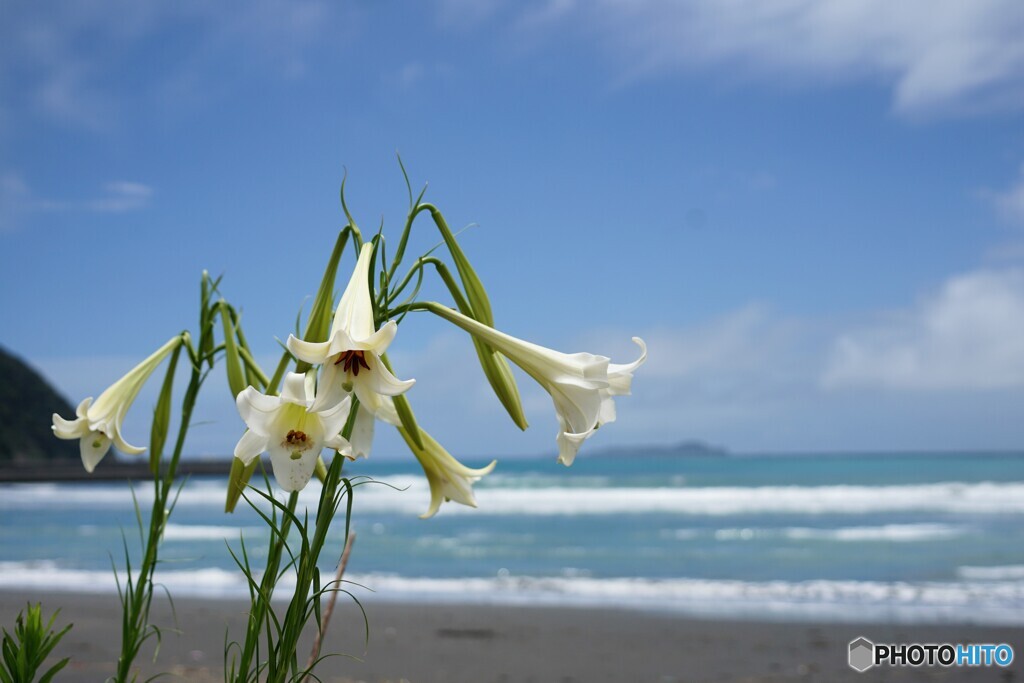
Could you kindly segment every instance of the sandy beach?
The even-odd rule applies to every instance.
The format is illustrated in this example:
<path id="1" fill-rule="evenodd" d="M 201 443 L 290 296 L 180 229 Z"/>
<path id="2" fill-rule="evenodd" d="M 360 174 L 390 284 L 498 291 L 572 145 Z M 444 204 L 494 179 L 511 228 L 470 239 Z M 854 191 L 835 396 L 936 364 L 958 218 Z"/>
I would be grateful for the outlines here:
<path id="1" fill-rule="evenodd" d="M 700 620 L 671 615 L 609 609 L 371 602 L 367 604 L 371 633 L 366 649 L 358 607 L 340 600 L 327 637 L 327 650 L 354 656 L 331 659 L 317 671 L 328 682 L 409 683 L 615 682 L 750 681 L 1014 681 L 1023 678 L 1019 662 L 1007 669 L 876 669 L 860 675 L 846 666 L 847 642 L 862 635 L 878 642 L 1005 642 L 1024 652 L 1024 629 L 959 625 L 928 626 L 867 624 L 807 624 Z M 57 680 L 72 683 L 101 682 L 111 671 L 119 649 L 119 616 L 116 595 L 48 594 L 0 593 L 0 619 L 7 626 L 25 600 L 43 601 L 46 612 L 61 606 L 60 623 L 75 623 L 57 653 L 73 659 Z M 166 634 L 156 666 L 152 662 L 152 646 L 140 660 L 142 673 L 171 672 L 167 680 L 222 681 L 222 658 L 225 629 L 237 636 L 245 622 L 245 602 L 183 598 L 174 601 L 181 634 Z M 154 604 L 153 621 L 164 628 L 174 624 L 166 599 Z M 303 643 L 302 658 L 309 652 L 309 643 Z"/>

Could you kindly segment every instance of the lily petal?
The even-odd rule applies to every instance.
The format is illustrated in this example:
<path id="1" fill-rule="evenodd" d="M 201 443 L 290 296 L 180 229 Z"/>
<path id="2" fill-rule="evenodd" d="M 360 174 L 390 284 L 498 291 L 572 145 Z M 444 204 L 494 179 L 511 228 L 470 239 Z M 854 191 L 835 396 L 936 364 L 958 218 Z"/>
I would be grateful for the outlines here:
<path id="1" fill-rule="evenodd" d="M 374 392 L 365 384 L 356 383 L 354 391 L 359 401 L 360 408 L 364 409 L 374 417 L 394 426 L 400 426 L 401 422 L 391 398 Z"/>
<path id="2" fill-rule="evenodd" d="M 332 335 L 339 330 L 345 330 L 353 340 L 364 340 L 372 336 L 375 332 L 372 303 L 369 288 L 369 270 L 374 248 L 372 243 L 368 242 L 363 244 L 350 280 L 342 296 L 336 311 L 332 326 Z"/>
<path id="3" fill-rule="evenodd" d="M 257 458 L 260 454 L 266 450 L 268 441 L 267 437 L 259 435 L 251 430 L 246 430 L 236 445 L 233 456 L 247 465 Z"/>
<path id="4" fill-rule="evenodd" d="M 367 458 L 369 457 L 375 430 L 375 416 L 371 411 L 366 408 L 364 404 L 360 402 L 352 432 L 351 439 L 352 452 L 351 455 L 352 459 L 356 459 L 360 457 Z"/>
<path id="5" fill-rule="evenodd" d="M 555 439 L 559 449 L 558 462 L 568 467 L 572 465 L 579 449 L 584 441 L 592 434 L 593 430 L 583 433 L 574 433 L 566 431 L 563 429 Z"/>
<path id="6" fill-rule="evenodd" d="M 599 413 L 598 426 L 611 423 L 615 421 L 617 416 L 616 408 L 613 400 L 609 396 L 602 399 Z"/>
<path id="7" fill-rule="evenodd" d="M 392 342 L 397 333 L 397 324 L 393 321 L 387 321 L 380 329 L 368 336 L 362 339 L 351 339 L 351 348 L 359 350 L 371 351 L 379 355 L 385 352 Z"/>
<path id="8" fill-rule="evenodd" d="M 131 445 L 124 440 L 119 429 L 113 430 L 112 440 L 114 447 L 121 452 L 128 455 L 137 455 L 145 452 L 146 448 Z"/>
<path id="9" fill-rule="evenodd" d="M 92 402 L 92 397 L 88 397 L 83 399 L 76 408 L 76 417 L 81 418 L 86 418 L 88 410 Z"/>
<path id="10" fill-rule="evenodd" d="M 111 445 L 111 440 L 104 434 L 97 432 L 90 432 L 81 437 L 80 444 L 80 451 L 83 465 L 88 473 L 92 473 L 97 465 L 107 453 Z"/>
<path id="11" fill-rule="evenodd" d="M 313 364 L 323 364 L 331 353 L 331 342 L 310 342 L 302 340 L 290 334 L 286 344 L 289 351 L 297 358 L 302 361 Z"/>
<path id="12" fill-rule="evenodd" d="M 597 424 L 601 407 L 602 400 L 599 387 L 595 387 L 592 383 L 573 377 L 561 377 L 558 382 L 553 382 L 546 386 L 553 400 L 557 414 L 567 425 L 568 431 L 577 433 L 589 431 Z"/>
<path id="13" fill-rule="evenodd" d="M 420 435 L 423 445 L 422 449 L 416 446 L 404 428 L 399 427 L 399 432 L 423 469 L 430 487 L 431 499 L 428 509 L 420 518 L 428 518 L 437 513 L 443 501 L 449 500 L 471 507 L 477 507 L 471 485 L 493 470 L 496 465 L 496 460 L 483 468 L 475 469 L 465 466 L 448 453 L 443 447 L 424 430 L 420 427 Z"/>
<path id="14" fill-rule="evenodd" d="M 369 367 L 369 371 L 362 373 L 358 376 L 353 378 L 353 384 L 365 384 L 372 392 L 386 396 L 394 396 L 402 394 L 415 384 L 415 379 L 401 380 L 394 376 L 375 355 L 367 355 L 365 359 Z"/>
<path id="15" fill-rule="evenodd" d="M 348 419 L 351 407 L 351 396 L 346 396 L 341 402 L 329 409 L 317 413 L 320 418 L 324 435 L 328 440 L 341 433 L 344 426 Z"/>
<path id="16" fill-rule="evenodd" d="M 83 400 L 76 409 L 76 414 L 77 418 L 74 420 L 67 420 L 61 417 L 57 413 L 52 414 L 52 429 L 56 437 L 67 440 L 80 438 L 89 432 L 88 421 L 86 417 L 86 413 L 92 400 L 91 397 Z"/>
<path id="17" fill-rule="evenodd" d="M 312 396 L 314 379 L 312 375 L 296 373 L 287 373 L 284 379 L 280 395 L 280 399 L 287 402 L 308 407 L 311 401 L 307 401 L 307 396 Z"/>
<path id="18" fill-rule="evenodd" d="M 329 439 L 324 442 L 324 446 L 335 450 L 340 454 L 350 459 L 354 460 L 353 453 L 353 446 L 349 441 L 339 434 Z"/>
<path id="19" fill-rule="evenodd" d="M 632 375 L 647 359 L 647 348 L 645 343 L 640 337 L 633 337 L 632 341 L 640 347 L 641 351 L 639 358 L 631 363 L 625 364 L 608 364 L 608 371 L 609 393 L 612 395 L 630 395 Z"/>
<path id="20" fill-rule="evenodd" d="M 262 394 L 250 385 L 236 397 L 236 404 L 239 414 L 249 429 L 264 437 L 270 436 L 273 422 L 281 402 L 279 398 Z"/>
<path id="21" fill-rule="evenodd" d="M 316 462 L 322 448 L 322 443 L 297 453 L 299 457 L 295 457 L 297 452 L 282 448 L 280 444 L 270 443 L 267 449 L 270 455 L 275 478 L 284 491 L 290 492 L 301 490 L 309 481 L 314 473 Z"/>
<path id="22" fill-rule="evenodd" d="M 319 382 L 315 398 L 310 409 L 314 411 L 323 411 L 342 402 L 349 392 L 345 390 L 343 371 L 339 371 L 338 367 L 335 363 L 328 361 L 321 366 Z M 340 378 L 338 373 L 343 374 Z"/>

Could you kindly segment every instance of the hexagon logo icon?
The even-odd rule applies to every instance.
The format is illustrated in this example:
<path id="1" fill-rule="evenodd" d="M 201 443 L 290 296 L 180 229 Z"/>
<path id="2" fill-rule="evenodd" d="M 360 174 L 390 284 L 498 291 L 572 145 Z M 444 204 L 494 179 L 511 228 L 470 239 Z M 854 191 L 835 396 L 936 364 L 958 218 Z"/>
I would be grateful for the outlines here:
<path id="1" fill-rule="evenodd" d="M 870 641 L 863 637 L 859 637 L 849 643 L 849 657 L 848 662 L 850 667 L 859 672 L 863 672 L 870 668 L 874 665 L 874 644 Z"/>

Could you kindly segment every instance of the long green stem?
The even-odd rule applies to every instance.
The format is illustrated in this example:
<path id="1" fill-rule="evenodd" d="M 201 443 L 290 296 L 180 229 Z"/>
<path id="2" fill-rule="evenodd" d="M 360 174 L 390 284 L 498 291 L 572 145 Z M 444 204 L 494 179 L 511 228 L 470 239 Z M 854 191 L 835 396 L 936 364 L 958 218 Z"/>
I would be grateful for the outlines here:
<path id="1" fill-rule="evenodd" d="M 351 492 L 351 486 L 341 478 L 343 456 L 336 454 L 327 472 L 317 508 L 313 537 L 309 537 L 307 523 L 300 521 L 295 514 L 298 492 L 291 493 L 286 507 L 276 502 L 267 494 L 259 493 L 283 512 L 279 526 L 269 517 L 263 517 L 271 527 L 271 541 L 266 567 L 258 587 L 252 591 L 252 603 L 244 643 L 240 649 L 239 657 L 225 673 L 226 679 L 236 683 L 250 683 L 257 680 L 261 672 L 265 672 L 267 683 L 283 683 L 294 679 L 299 673 L 296 652 L 300 636 L 311 615 L 319 615 L 319 600 L 325 589 L 321 586 L 317 564 L 331 524 L 344 494 Z M 292 556 L 296 573 L 296 586 L 283 619 L 278 620 L 272 612 L 271 602 L 276 582 L 280 578 L 283 553 L 287 547 L 287 537 L 293 524 L 301 533 L 301 548 L 297 558 Z M 266 631 L 267 659 L 263 664 L 258 663 L 261 634 Z M 346 438 L 350 437 L 353 425 L 351 419 L 343 431 Z"/>
<path id="2" fill-rule="evenodd" d="M 303 528 L 303 545 L 296 572 L 296 587 L 283 621 L 282 633 L 276 648 L 274 665 L 268 673 L 267 683 L 284 683 L 298 675 L 297 651 L 299 638 L 310 615 L 310 600 L 315 601 L 316 607 L 312 611 L 319 615 L 320 592 L 318 563 L 320 552 L 326 540 L 326 536 L 340 501 L 338 490 L 341 483 L 341 471 L 344 457 L 336 455 L 324 481 L 317 512 L 315 532 L 312 541 L 306 537 L 306 529 Z M 310 598 L 310 592 L 315 581 L 318 592 Z"/>
<path id="3" fill-rule="evenodd" d="M 287 505 L 288 514 L 284 514 L 279 528 L 272 530 L 272 537 L 265 571 L 261 579 L 258 592 L 254 597 L 253 607 L 248 620 L 245 642 L 239 659 L 236 679 L 237 683 L 246 683 L 258 673 L 251 671 L 254 656 L 257 654 L 260 637 L 264 622 L 268 617 L 267 612 L 270 608 L 270 602 L 279 571 L 281 558 L 292 523 L 299 495 L 297 491 L 291 493 Z"/>
<path id="4" fill-rule="evenodd" d="M 173 453 L 162 475 L 157 468 L 154 472 L 154 496 L 148 532 L 138 576 L 134 581 L 129 575 L 123 598 L 124 612 L 122 634 L 122 647 L 114 683 L 127 683 L 135 678 L 130 676 L 135 658 L 146 639 L 155 634 L 159 637 L 159 632 L 149 626 L 148 621 L 153 592 L 153 575 L 158 559 L 159 546 L 167 520 L 171 511 L 168 504 L 197 396 L 204 376 L 199 366 L 193 365 L 190 382 L 183 398 L 181 420 Z"/>

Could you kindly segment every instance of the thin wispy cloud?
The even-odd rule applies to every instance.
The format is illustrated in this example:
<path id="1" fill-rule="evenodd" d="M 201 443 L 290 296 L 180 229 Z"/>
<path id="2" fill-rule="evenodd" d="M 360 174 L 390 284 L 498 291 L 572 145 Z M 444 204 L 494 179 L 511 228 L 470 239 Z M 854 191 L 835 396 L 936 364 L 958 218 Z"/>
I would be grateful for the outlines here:
<path id="1" fill-rule="evenodd" d="M 85 129 L 104 130 L 116 125 L 128 104 L 172 92 L 179 98 L 185 95 L 200 97 L 223 86 L 217 74 L 244 65 L 246 71 L 259 75 L 275 75 L 283 80 L 301 78 L 306 72 L 305 54 L 310 45 L 325 34 L 337 38 L 344 34 L 343 10 L 324 0 L 261 0 L 247 4 L 243 12 L 232 6 L 187 0 L 138 3 L 117 0 L 106 3 L 57 2 L 42 6 L 29 3 L 5 7 L 5 20 L 0 26 L 0 91 L 23 93 L 21 100 L 4 103 L 15 113 L 25 117 L 41 115 L 54 122 Z M 182 31 L 189 38 L 166 43 L 165 60 L 146 60 L 145 52 L 166 39 L 170 30 Z M 120 76 L 127 74 L 137 84 L 126 89 Z"/>
<path id="2" fill-rule="evenodd" d="M 1017 176 L 1009 186 L 1001 190 L 993 191 L 989 189 L 982 194 L 990 200 L 1000 215 L 1008 222 L 1019 225 L 1024 226 L 1024 165 L 1022 165 Z"/>
<path id="3" fill-rule="evenodd" d="M 601 0 L 585 3 L 568 0 L 551 0 L 522 9 L 519 28 L 546 31 L 551 40 L 575 39 L 611 52 L 622 79 L 628 81 L 682 70 L 727 72 L 730 79 L 751 78 L 770 82 L 782 79 L 803 83 L 878 82 L 891 88 L 893 108 L 902 115 L 912 116 L 975 113 L 1024 107 L 1024 11 L 1015 0 L 984 0 L 976 2 L 936 3 L 927 0 L 840 2 L 813 0 L 688 0 Z M 445 0 L 441 11 L 451 13 L 452 0 Z"/>
<path id="4" fill-rule="evenodd" d="M 106 213 L 117 214 L 140 210 L 148 206 L 154 194 L 153 188 L 140 182 L 122 181 L 112 181 L 104 184 L 101 192 L 94 197 L 80 200 L 49 198 L 36 195 L 21 175 L 10 171 L 0 175 L 0 233 L 15 231 L 32 214 L 64 212 Z"/>
<path id="5" fill-rule="evenodd" d="M 146 207 L 153 195 L 153 189 L 143 183 L 124 181 L 115 181 L 105 184 L 104 189 L 107 196 L 101 198 L 90 200 L 83 205 L 86 210 L 109 213 L 122 213 L 141 209 Z"/>
<path id="6" fill-rule="evenodd" d="M 443 63 L 426 63 L 418 61 L 411 61 L 403 65 L 396 71 L 390 71 L 385 74 L 384 81 L 385 86 L 398 88 L 403 91 L 408 91 L 425 84 L 449 79 L 452 75 L 454 70 L 450 65 Z"/>

